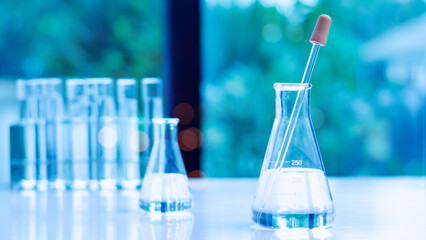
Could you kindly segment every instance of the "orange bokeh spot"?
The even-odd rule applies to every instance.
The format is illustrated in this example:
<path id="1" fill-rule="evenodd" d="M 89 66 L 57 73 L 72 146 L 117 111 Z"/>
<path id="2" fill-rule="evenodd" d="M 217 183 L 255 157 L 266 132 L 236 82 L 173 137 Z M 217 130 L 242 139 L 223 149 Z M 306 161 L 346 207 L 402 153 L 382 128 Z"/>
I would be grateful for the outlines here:
<path id="1" fill-rule="evenodd" d="M 201 133 L 199 129 L 195 128 L 190 128 L 180 132 L 178 135 L 178 139 L 180 148 L 184 151 L 191 151 L 195 149 L 200 147 L 202 142 Z"/>
<path id="2" fill-rule="evenodd" d="M 173 113 L 173 117 L 177 118 L 181 119 L 180 120 L 179 124 L 185 125 L 190 123 L 194 118 L 195 115 L 194 110 L 192 106 L 186 103 L 180 103 L 182 104 L 178 104 L 174 109 Z"/>
<path id="3" fill-rule="evenodd" d="M 193 132 L 189 130 L 184 130 L 179 133 L 178 138 L 180 148 L 184 151 L 191 151 L 196 148 L 198 140 L 198 139 L 197 135 Z"/>
<path id="4" fill-rule="evenodd" d="M 201 129 L 195 128 L 189 128 L 188 130 L 192 131 L 195 135 L 196 134 L 198 138 L 197 137 L 198 142 L 197 140 L 197 144 L 196 148 L 198 148 L 202 145 L 203 139 L 202 134 L 200 130 Z"/>
<path id="5" fill-rule="evenodd" d="M 206 177 L 206 175 L 203 171 L 199 170 L 194 170 L 192 171 L 188 174 L 189 179 L 190 178 L 198 178 L 202 177 L 202 178 Z"/>

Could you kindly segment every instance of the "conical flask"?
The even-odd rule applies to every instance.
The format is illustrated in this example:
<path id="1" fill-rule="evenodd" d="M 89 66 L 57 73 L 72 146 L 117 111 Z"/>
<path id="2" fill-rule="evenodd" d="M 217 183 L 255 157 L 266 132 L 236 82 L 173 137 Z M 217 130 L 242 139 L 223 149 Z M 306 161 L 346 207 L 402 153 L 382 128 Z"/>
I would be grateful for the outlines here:
<path id="1" fill-rule="evenodd" d="M 150 157 L 146 173 L 144 178 L 140 196 L 140 201 L 139 205 L 141 209 L 150 212 L 172 212 L 188 210 L 192 207 L 192 197 L 189 191 L 189 184 L 181 153 L 177 141 L 177 125 L 180 119 L 174 118 L 153 118 L 154 130 L 154 145 Z"/>
<path id="2" fill-rule="evenodd" d="M 276 113 L 259 180 L 256 194 L 252 209 L 252 219 L 260 226 L 268 228 L 313 228 L 326 226 L 332 223 L 334 219 L 334 206 L 317 141 L 310 116 L 310 94 L 311 84 L 275 83 L 274 87 L 276 92 Z M 296 121 L 293 133 L 289 140 L 288 149 L 284 140 L 296 99 L 298 95 L 304 98 L 299 115 L 295 120 Z"/>

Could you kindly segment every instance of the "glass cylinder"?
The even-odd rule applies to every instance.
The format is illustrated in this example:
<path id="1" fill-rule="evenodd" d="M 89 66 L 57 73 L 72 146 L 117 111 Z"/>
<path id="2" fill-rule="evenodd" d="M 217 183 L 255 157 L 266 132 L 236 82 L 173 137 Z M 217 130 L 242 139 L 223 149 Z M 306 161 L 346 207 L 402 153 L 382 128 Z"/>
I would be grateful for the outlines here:
<path id="1" fill-rule="evenodd" d="M 36 130 L 34 122 L 25 121 L 21 121 L 17 123 L 10 126 L 10 164 L 11 184 L 11 188 L 16 189 L 35 189 L 37 181 L 36 166 Z"/>
<path id="2" fill-rule="evenodd" d="M 143 136 L 139 130 L 138 107 L 138 87 L 137 80 L 133 79 L 118 79 L 117 82 L 118 118 L 119 140 L 118 145 L 118 187 L 125 189 L 134 189 L 140 187 L 142 175 L 141 167 L 139 155 L 143 148 L 141 144 L 141 139 Z"/>
<path id="3" fill-rule="evenodd" d="M 142 117 L 142 121 L 143 123 L 141 127 L 142 136 L 144 136 L 140 138 L 142 148 L 141 167 L 142 175 L 146 168 L 153 147 L 154 137 L 154 129 L 152 119 L 155 118 L 163 118 L 163 90 L 162 79 L 158 78 L 143 78 L 141 82 L 141 89 Z"/>
<path id="4" fill-rule="evenodd" d="M 37 81 L 33 80 L 18 79 L 16 82 L 17 94 L 17 98 L 19 102 L 20 110 L 20 119 L 23 120 L 33 119 L 34 120 L 39 116 L 38 112 L 37 101 L 37 97 L 38 93 L 37 88 Z"/>
<path id="5" fill-rule="evenodd" d="M 39 180 L 40 184 L 46 179 L 47 181 L 47 188 L 54 189 L 65 189 L 64 176 L 63 141 L 63 128 L 62 123 L 64 115 L 64 102 L 62 92 L 62 83 L 61 79 L 55 78 L 48 78 L 44 79 L 37 79 L 38 87 L 38 109 L 39 119 L 37 128 L 38 140 L 38 146 L 44 149 L 37 152 L 46 154 L 42 157 L 46 160 L 40 163 L 39 168 L 43 170 Z"/>
<path id="6" fill-rule="evenodd" d="M 18 122 L 10 126 L 10 163 L 11 187 L 15 189 L 36 189 L 37 181 L 36 160 L 37 162 L 36 125 L 35 123 L 38 116 L 37 97 L 37 88 L 36 81 L 19 79 L 16 82 L 17 98 L 19 102 L 19 112 L 20 116 Z"/>

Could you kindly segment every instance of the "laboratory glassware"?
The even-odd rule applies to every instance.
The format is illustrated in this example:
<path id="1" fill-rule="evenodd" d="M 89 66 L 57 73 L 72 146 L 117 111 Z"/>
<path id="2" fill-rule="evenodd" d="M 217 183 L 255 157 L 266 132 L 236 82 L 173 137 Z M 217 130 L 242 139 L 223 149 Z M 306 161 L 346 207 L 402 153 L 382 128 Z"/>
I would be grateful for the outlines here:
<path id="1" fill-rule="evenodd" d="M 19 122 L 11 127 L 11 151 L 12 183 L 22 176 L 26 178 L 30 176 L 32 171 L 35 170 L 36 185 L 37 189 L 58 188 L 64 188 L 61 149 L 61 129 L 60 124 L 63 114 L 63 99 L 61 94 L 62 88 L 61 80 L 56 78 L 17 80 L 17 97 L 20 103 L 20 118 Z M 16 169 L 20 164 L 16 162 L 19 158 L 18 162 L 25 163 L 22 167 L 21 171 L 15 175 Z M 33 185 L 24 180 L 27 182 L 26 186 Z"/>
<path id="2" fill-rule="evenodd" d="M 35 120 L 38 116 L 37 96 L 38 92 L 37 85 L 37 81 L 33 80 L 18 79 L 16 82 L 17 94 L 17 98 L 19 102 L 19 111 L 20 115 L 19 120 Z"/>
<path id="3" fill-rule="evenodd" d="M 21 121 L 17 123 L 10 126 L 10 155 L 11 163 L 10 161 L 11 187 L 14 189 L 34 189 L 36 186 L 36 144 L 35 123 L 27 121 Z"/>
<path id="4" fill-rule="evenodd" d="M 118 119 L 119 136 L 118 149 L 118 178 L 117 187 L 125 189 L 134 189 L 141 186 L 141 174 L 139 158 L 140 150 L 144 150 L 140 144 L 140 139 L 138 112 L 138 87 L 137 80 L 133 79 L 118 79 L 117 84 Z"/>
<path id="5" fill-rule="evenodd" d="M 38 115 L 37 100 L 37 90 L 36 81 L 18 79 L 16 83 L 17 91 L 17 98 L 19 102 L 19 110 L 20 116 L 18 122 L 10 126 L 10 145 L 11 187 L 17 189 L 33 189 L 36 187 L 37 179 L 36 163 L 37 159 L 36 140 L 36 120 Z"/>
<path id="6" fill-rule="evenodd" d="M 118 128 L 116 118 L 116 108 L 114 96 L 113 81 L 109 78 L 92 78 L 94 79 L 87 79 L 97 86 L 97 98 L 99 110 L 97 129 L 95 127 L 96 135 L 96 146 L 97 156 L 96 154 L 97 162 L 97 173 L 100 189 L 115 189 L 117 186 L 117 165 L 118 143 Z"/>
<path id="7" fill-rule="evenodd" d="M 68 117 L 64 124 L 67 134 L 65 134 L 65 142 L 66 180 L 66 184 L 67 188 L 76 189 L 85 189 L 89 187 L 93 171 L 91 171 L 92 165 L 91 153 L 92 151 L 90 143 L 90 125 L 94 125 L 95 118 L 92 116 L 97 113 L 97 107 L 92 96 L 94 93 L 93 86 L 91 86 L 83 79 L 74 78 L 66 80 L 66 91 L 67 109 Z"/>
<path id="8" fill-rule="evenodd" d="M 69 188 L 84 188 L 89 187 L 96 190 L 99 186 L 107 188 L 115 188 L 117 147 L 117 131 L 115 119 L 115 104 L 113 96 L 113 83 L 111 78 L 87 78 L 85 79 L 68 79 L 66 82 L 66 88 L 68 112 L 69 118 L 66 125 L 68 130 L 67 139 L 67 161 L 68 165 L 67 174 L 67 184 Z"/>
<path id="9" fill-rule="evenodd" d="M 64 112 L 64 103 L 62 95 L 62 83 L 61 79 L 55 78 L 47 78 L 43 79 L 35 79 L 37 87 L 37 101 L 38 115 L 36 123 L 37 147 L 38 147 L 37 151 L 39 156 L 37 165 L 38 177 L 37 187 L 40 189 L 44 189 L 48 188 L 53 189 L 61 189 L 65 188 L 64 177 L 63 144 L 62 139 L 63 132 L 62 123 Z"/>
<path id="10" fill-rule="evenodd" d="M 141 136 L 148 136 L 145 138 L 141 137 L 140 139 L 142 148 L 141 167 L 141 176 L 143 176 L 150 156 L 153 145 L 154 137 L 154 129 L 152 119 L 155 118 L 163 118 L 163 93 L 162 80 L 159 78 L 143 78 L 141 81 L 141 85 L 142 97 L 141 101 L 142 105 L 142 124 L 141 128 L 142 132 Z"/>
<path id="11" fill-rule="evenodd" d="M 188 179 L 182 157 L 177 140 L 177 126 L 180 119 L 174 118 L 153 118 L 154 128 L 154 144 L 149 161 L 147 170 L 143 181 L 143 185 L 141 190 L 139 206 L 142 210 L 150 212 L 175 212 L 189 210 L 192 206 L 192 196 L 189 190 L 189 186 Z"/>
<path id="12" fill-rule="evenodd" d="M 302 83 L 309 83 L 320 47 L 326 45 L 328 34 L 331 24 L 331 18 L 325 14 L 321 14 L 318 18 L 313 32 L 309 41 L 313 44 L 302 79 Z M 282 155 L 281 159 L 285 159 L 285 157 L 288 151 L 289 144 L 292 138 L 293 133 L 301 108 L 304 99 L 304 95 L 306 91 L 299 91 L 296 97 L 292 112 L 290 116 L 287 128 L 285 132 L 283 142 L 281 146 L 280 152 Z"/>
<path id="13" fill-rule="evenodd" d="M 264 160 L 252 209 L 252 218 L 254 222 L 263 227 L 270 228 L 314 228 L 330 225 L 334 220 L 334 206 L 317 141 L 310 116 L 310 96 L 311 84 L 276 83 L 274 86 L 276 94 L 276 109 L 274 122 Z M 295 124 L 293 134 L 286 154 L 283 155 L 282 148 L 290 118 L 295 104 L 299 95 L 304 97 L 299 115 Z"/>

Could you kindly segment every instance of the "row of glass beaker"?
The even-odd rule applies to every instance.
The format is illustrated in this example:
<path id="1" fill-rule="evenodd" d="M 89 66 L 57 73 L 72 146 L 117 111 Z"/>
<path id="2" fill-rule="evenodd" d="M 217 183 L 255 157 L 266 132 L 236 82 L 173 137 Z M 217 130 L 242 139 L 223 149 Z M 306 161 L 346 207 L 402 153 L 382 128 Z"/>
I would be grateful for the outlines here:
<path id="1" fill-rule="evenodd" d="M 141 185 L 140 180 L 146 167 L 153 139 L 152 118 L 163 118 L 163 109 L 162 80 L 157 78 L 143 78 L 140 83 L 135 79 L 118 79 L 114 81 L 110 78 L 69 79 L 65 81 L 65 92 L 62 80 L 54 78 L 47 79 L 17 80 L 17 95 L 20 107 L 20 118 L 18 122 L 10 127 L 11 177 L 12 187 L 17 189 L 80 188 L 136 188 Z"/>

